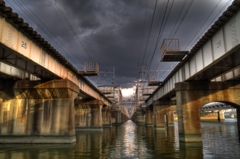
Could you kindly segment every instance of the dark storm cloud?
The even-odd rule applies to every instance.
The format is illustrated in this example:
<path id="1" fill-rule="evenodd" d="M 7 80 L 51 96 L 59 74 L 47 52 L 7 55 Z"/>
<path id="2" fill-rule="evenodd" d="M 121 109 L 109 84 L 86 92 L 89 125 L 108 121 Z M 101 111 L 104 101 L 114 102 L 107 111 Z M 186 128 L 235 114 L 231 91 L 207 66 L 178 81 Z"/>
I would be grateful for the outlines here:
<path id="1" fill-rule="evenodd" d="M 70 0 L 43 0 L 39 1 L 25 0 L 15 1 L 17 0 L 9 0 L 8 3 L 15 7 L 19 14 L 25 19 L 23 8 L 28 6 L 51 31 L 54 35 L 45 30 L 51 41 L 57 41 L 54 47 L 70 61 L 78 69 L 82 69 L 85 60 L 89 60 L 88 54 L 100 64 L 100 71 L 111 71 L 115 65 L 116 73 L 116 82 L 123 87 L 129 87 L 129 83 L 133 83 L 138 76 L 141 68 L 137 65 L 142 63 L 151 64 L 152 70 L 169 69 L 173 63 L 159 63 L 160 59 L 160 46 L 163 39 L 175 34 L 175 37 L 180 39 L 181 48 L 185 49 L 188 45 L 190 47 L 198 38 L 205 30 L 203 29 L 193 38 L 196 33 L 215 7 L 216 8 L 213 14 L 206 23 L 203 28 L 211 23 L 216 15 L 220 15 L 221 9 L 229 0 L 195 0 L 189 10 L 188 8 L 192 1 L 187 0 L 185 6 L 182 11 L 185 0 L 175 0 L 168 18 L 167 17 L 173 0 L 158 0 L 158 3 L 147 49 L 145 48 L 148 38 L 154 8 L 155 0 Z M 39 30 L 44 29 L 43 25 L 35 24 L 28 18 L 30 24 Z M 156 43 L 160 27 L 162 29 L 161 40 Z M 64 19 L 62 14 L 65 15 L 70 25 Z M 60 5 L 63 13 L 60 12 L 58 5 Z M 157 44 L 156 51 L 154 55 L 155 44 Z M 15 2 L 22 3 L 22 6 L 19 5 Z M 61 39 L 61 43 L 56 39 Z M 163 20 L 164 14 L 166 19 Z M 180 16 L 177 22 L 178 15 Z M 142 68 L 147 70 L 147 67 Z M 163 75 L 167 74 L 164 71 Z"/>

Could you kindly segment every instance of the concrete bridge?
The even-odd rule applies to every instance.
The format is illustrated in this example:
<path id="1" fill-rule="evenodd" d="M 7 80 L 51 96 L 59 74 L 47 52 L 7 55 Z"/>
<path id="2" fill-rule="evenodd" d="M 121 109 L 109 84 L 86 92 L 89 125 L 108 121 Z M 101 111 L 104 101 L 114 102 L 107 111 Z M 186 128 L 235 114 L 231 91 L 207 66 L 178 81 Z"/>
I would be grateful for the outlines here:
<path id="1" fill-rule="evenodd" d="M 177 110 L 178 117 L 179 137 L 180 142 L 202 142 L 201 134 L 200 115 L 200 108 L 206 104 L 213 102 L 223 102 L 237 109 L 238 129 L 240 135 L 240 79 L 240 26 L 240 0 L 235 0 L 232 4 L 195 45 L 178 64 L 175 68 L 150 96 L 145 101 L 140 107 L 135 108 L 136 110 L 132 115 L 132 119 L 138 124 L 152 125 L 159 130 L 165 129 L 164 118 L 167 114 L 168 121 L 172 122 L 172 111 Z"/>
<path id="2" fill-rule="evenodd" d="M 0 143 L 70 143 L 75 142 L 75 126 L 77 130 L 102 130 L 102 126 L 110 126 L 115 123 L 120 124 L 128 119 L 127 109 L 124 107 L 117 109 L 118 104 L 114 104 L 99 90 L 92 84 L 43 38 L 19 17 L 17 13 L 13 13 L 11 7 L 6 7 L 4 1 L 0 0 L 0 5 Z"/>

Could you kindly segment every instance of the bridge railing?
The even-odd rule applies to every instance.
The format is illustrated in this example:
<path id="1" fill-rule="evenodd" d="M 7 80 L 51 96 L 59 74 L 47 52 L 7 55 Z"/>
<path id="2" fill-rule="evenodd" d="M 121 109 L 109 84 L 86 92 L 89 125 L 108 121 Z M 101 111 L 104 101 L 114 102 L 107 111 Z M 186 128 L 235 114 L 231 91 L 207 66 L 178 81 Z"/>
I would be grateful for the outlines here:
<path id="1" fill-rule="evenodd" d="M 189 51 L 180 51 L 180 46 L 179 39 L 175 38 L 169 38 L 164 40 L 161 46 L 161 61 L 181 61 L 185 56 L 188 52 Z"/>
<path id="2" fill-rule="evenodd" d="M 92 60 L 87 60 L 89 61 L 85 61 L 84 68 L 84 70 L 83 71 L 79 71 L 78 73 L 84 76 L 98 76 L 99 74 L 99 66 L 97 62 Z"/>
<path id="3" fill-rule="evenodd" d="M 148 87 L 144 87 L 146 88 L 143 88 L 142 93 L 143 96 L 147 96 L 152 94 L 154 92 L 155 88 Z"/>
<path id="4" fill-rule="evenodd" d="M 179 39 L 175 38 L 170 38 L 168 39 L 164 39 L 164 40 L 161 47 L 161 56 L 163 59 L 163 57 L 167 51 L 179 51 Z"/>

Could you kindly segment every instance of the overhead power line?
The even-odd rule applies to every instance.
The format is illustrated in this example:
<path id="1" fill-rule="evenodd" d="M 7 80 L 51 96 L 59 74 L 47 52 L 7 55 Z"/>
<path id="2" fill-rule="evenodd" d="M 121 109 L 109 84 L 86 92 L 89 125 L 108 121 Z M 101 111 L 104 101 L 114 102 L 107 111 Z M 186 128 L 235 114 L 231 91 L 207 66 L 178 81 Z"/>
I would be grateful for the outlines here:
<path id="1" fill-rule="evenodd" d="M 147 41 L 144 53 L 142 61 L 142 65 L 144 63 L 145 55 L 146 57 L 147 48 L 149 41 L 151 33 L 152 28 L 155 15 L 157 4 L 158 0 L 156 0 L 153 14 L 152 18 L 149 32 Z M 139 75 L 138 73 L 138 79 L 139 77 L 140 73 Z"/>
<path id="2" fill-rule="evenodd" d="M 13 1 L 8 1 L 8 3 L 15 11 L 21 10 L 24 14 L 21 15 L 22 17 L 32 23 L 32 27 L 36 30 L 40 31 L 44 38 L 51 42 L 51 44 L 55 44 L 55 45 L 59 51 L 65 55 L 71 62 L 72 63 L 76 66 L 80 64 L 76 57 L 72 58 L 71 59 L 69 48 L 67 48 L 64 44 L 59 38 L 59 37 L 54 34 L 44 23 L 32 10 L 33 9 L 29 8 L 27 4 L 22 0 L 21 0 L 21 4 L 20 1 L 15 0 Z M 35 24 L 37 27 L 37 28 L 34 26 Z M 18 6 L 18 8 L 15 7 Z"/>
<path id="3" fill-rule="evenodd" d="M 169 4 L 169 0 L 168 0 L 164 13 L 163 20 L 162 18 L 161 26 L 158 33 L 158 37 L 156 43 L 152 54 L 151 59 L 148 66 L 148 70 L 152 69 L 151 68 L 152 63 L 154 55 L 155 55 L 157 47 L 162 36 L 162 34 L 164 30 L 169 17 L 171 11 L 174 3 L 174 1 L 172 1 L 172 3 L 168 13 L 167 16 L 166 21 L 165 18 L 167 11 L 167 9 Z M 145 77 L 145 79 L 148 78 L 148 77 L 150 73 L 150 71 L 148 71 L 148 73 Z M 157 65 L 154 69 L 156 69 L 159 64 L 158 62 Z M 165 23 L 164 21 L 165 19 Z"/>
<path id="4" fill-rule="evenodd" d="M 58 4 L 57 0 L 53 0 L 56 7 L 59 12 L 62 16 L 64 20 L 67 24 L 72 32 L 76 38 L 77 40 L 80 44 L 84 50 L 85 52 L 88 56 L 91 61 L 92 59 L 89 53 L 86 48 L 85 48 L 78 35 L 72 26 L 63 10 L 59 4 Z"/>

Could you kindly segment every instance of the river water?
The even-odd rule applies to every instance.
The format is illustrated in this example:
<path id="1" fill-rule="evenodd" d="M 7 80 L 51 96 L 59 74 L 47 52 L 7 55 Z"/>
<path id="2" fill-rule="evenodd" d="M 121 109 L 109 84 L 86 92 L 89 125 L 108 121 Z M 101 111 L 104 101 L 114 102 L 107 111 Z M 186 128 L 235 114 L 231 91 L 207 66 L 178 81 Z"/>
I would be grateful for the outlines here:
<path id="1" fill-rule="evenodd" d="M 200 158 L 209 159 L 217 159 L 221 158 L 238 159 L 240 158 L 240 147 L 237 130 L 236 119 L 226 119 L 225 122 L 202 122 L 203 144 L 183 144 L 178 142 L 178 129 L 177 122 L 175 122 L 175 126 L 169 127 L 164 131 L 155 131 L 152 127 L 138 126 L 130 120 L 119 126 L 114 126 L 111 128 L 104 128 L 102 132 L 76 132 L 76 144 L 32 144 L 0 144 L 0 159 L 79 159 L 147 159 L 162 159 L 166 158 L 168 159 L 175 158 L 202 159 Z"/>

